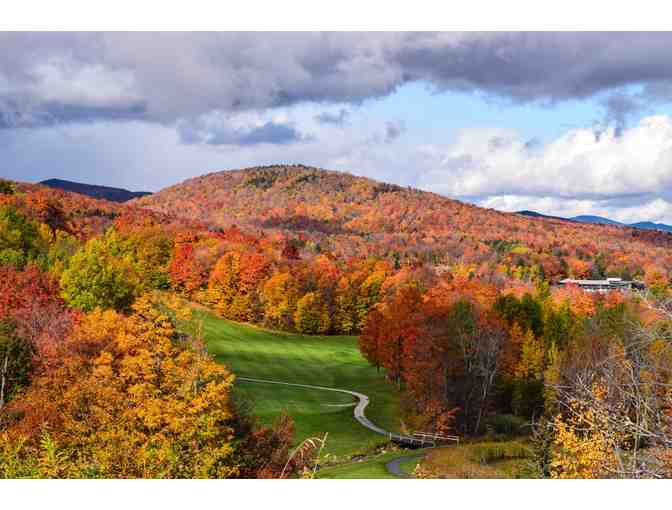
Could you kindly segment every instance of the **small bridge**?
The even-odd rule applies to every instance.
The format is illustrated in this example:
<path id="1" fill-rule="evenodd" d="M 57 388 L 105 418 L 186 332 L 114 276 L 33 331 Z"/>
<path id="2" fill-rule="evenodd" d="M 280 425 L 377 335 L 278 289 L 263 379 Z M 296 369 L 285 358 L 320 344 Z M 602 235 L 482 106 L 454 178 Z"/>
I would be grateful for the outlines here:
<path id="1" fill-rule="evenodd" d="M 404 435 L 388 432 L 388 436 L 389 440 L 401 445 L 413 448 L 435 447 L 442 444 L 451 443 L 459 444 L 459 437 L 450 435 L 441 435 L 433 433 L 416 432 L 409 435 Z"/>

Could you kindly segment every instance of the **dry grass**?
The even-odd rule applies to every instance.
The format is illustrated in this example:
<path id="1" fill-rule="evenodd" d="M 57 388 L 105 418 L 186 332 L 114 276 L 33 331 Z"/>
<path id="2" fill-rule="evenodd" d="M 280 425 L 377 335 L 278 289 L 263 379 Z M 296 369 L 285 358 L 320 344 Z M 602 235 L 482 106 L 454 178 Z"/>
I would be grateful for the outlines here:
<path id="1" fill-rule="evenodd" d="M 506 479 L 523 477 L 529 454 L 529 447 L 521 440 L 502 442 L 486 442 L 470 443 L 433 450 L 429 452 L 417 470 L 417 476 L 425 478 L 478 479 Z"/>

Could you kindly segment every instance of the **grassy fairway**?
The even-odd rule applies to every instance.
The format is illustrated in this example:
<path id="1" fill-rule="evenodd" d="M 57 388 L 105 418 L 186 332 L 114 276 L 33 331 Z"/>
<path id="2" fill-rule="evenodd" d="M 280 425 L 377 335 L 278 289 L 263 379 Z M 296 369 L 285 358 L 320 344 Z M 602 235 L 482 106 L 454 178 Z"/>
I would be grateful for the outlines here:
<path id="1" fill-rule="evenodd" d="M 369 460 L 321 469 L 317 474 L 317 479 L 398 479 L 397 477 L 389 473 L 385 466 L 386 462 L 393 460 L 395 456 L 400 456 L 398 454 L 385 456 L 385 459 L 375 459 Z"/>
<path id="2" fill-rule="evenodd" d="M 354 390 L 369 395 L 371 402 L 366 411 L 367 417 L 382 427 L 394 431 L 399 430 L 398 392 L 362 358 L 358 350 L 356 336 L 310 336 L 272 331 L 223 320 L 209 314 L 200 312 L 198 317 L 203 320 L 204 334 L 210 352 L 239 376 Z M 297 443 L 308 437 L 323 435 L 327 431 L 329 436 L 325 452 L 335 455 L 352 455 L 386 439 L 369 431 L 353 419 L 353 399 L 347 395 L 330 392 L 240 381 L 237 385 L 238 390 L 253 400 L 256 415 L 270 425 L 282 410 L 287 410 L 295 421 Z"/>
<path id="3" fill-rule="evenodd" d="M 415 452 L 391 452 L 369 459 L 321 469 L 317 474 L 317 478 L 324 479 L 399 479 L 387 471 L 386 464 L 394 459 L 402 456 L 417 455 L 413 460 L 409 460 L 402 462 L 400 467 L 405 474 L 411 474 L 426 451 L 427 450 L 419 450 Z"/>

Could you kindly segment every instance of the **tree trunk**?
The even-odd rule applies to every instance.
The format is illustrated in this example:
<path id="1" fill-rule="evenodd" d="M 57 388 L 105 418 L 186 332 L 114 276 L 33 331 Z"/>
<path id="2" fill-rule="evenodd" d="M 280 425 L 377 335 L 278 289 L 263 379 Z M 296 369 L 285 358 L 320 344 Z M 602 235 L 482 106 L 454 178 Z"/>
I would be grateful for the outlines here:
<path id="1" fill-rule="evenodd" d="M 9 353 L 5 351 L 5 354 L 0 385 L 0 409 L 4 408 L 5 402 L 5 398 L 6 376 L 8 368 Z"/>
<path id="2" fill-rule="evenodd" d="M 397 343 L 397 367 L 398 371 L 397 380 L 398 389 L 401 390 L 402 376 L 402 346 L 403 338 L 398 336 Z"/>
<path id="3" fill-rule="evenodd" d="M 482 419 L 483 412 L 486 404 L 488 390 L 487 381 L 484 381 L 483 391 L 482 393 L 481 404 L 479 407 L 479 411 L 477 417 L 474 433 L 477 434 L 480 428 L 480 424 Z"/>

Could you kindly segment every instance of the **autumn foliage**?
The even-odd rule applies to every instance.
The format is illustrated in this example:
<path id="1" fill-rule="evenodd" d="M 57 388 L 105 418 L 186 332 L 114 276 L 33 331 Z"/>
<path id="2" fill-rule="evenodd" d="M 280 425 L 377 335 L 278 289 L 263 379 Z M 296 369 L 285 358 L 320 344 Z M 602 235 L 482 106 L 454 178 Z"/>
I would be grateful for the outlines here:
<path id="1" fill-rule="evenodd" d="M 0 182 L 0 473 L 5 477 L 276 477 L 302 469 L 299 462 L 288 462 L 293 433 L 292 419 L 281 415 L 274 427 L 263 427 L 237 404 L 231 394 L 235 377 L 207 354 L 197 334 L 182 327 L 189 321 L 184 304 L 208 307 L 223 318 L 312 335 L 357 335 L 361 354 L 402 394 L 402 425 L 410 430 L 471 436 L 492 433 L 501 421 L 534 423 L 532 436 L 540 476 L 575 477 L 657 476 L 670 471 L 669 439 L 672 428 L 669 394 L 672 360 L 669 350 L 672 234 L 534 218 L 486 210 L 418 190 L 375 182 L 364 178 L 297 165 L 264 167 L 206 175 L 124 205 L 21 183 Z M 561 278 L 602 278 L 608 276 L 639 279 L 649 287 L 646 296 L 586 293 L 578 287 L 553 285 Z M 625 427 L 634 416 L 653 426 L 643 430 Z"/>
<path id="2" fill-rule="evenodd" d="M 0 437 L 0 464 L 5 476 L 91 477 L 118 478 L 223 478 L 240 476 L 238 457 L 245 454 L 236 447 L 237 416 L 230 395 L 234 377 L 225 367 L 212 361 L 200 344 L 179 335 L 171 318 L 146 296 L 134 303 L 132 316 L 124 317 L 113 311 L 96 311 L 86 316 L 59 346 L 59 364 L 41 369 L 24 396 L 10 405 L 9 415 L 21 418 L 12 421 Z M 6 456 L 11 452 L 17 459 L 10 465 Z M 281 440 L 275 447 L 286 449 Z"/>

